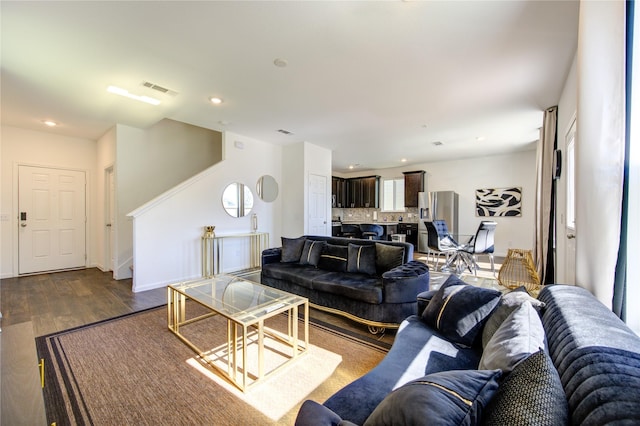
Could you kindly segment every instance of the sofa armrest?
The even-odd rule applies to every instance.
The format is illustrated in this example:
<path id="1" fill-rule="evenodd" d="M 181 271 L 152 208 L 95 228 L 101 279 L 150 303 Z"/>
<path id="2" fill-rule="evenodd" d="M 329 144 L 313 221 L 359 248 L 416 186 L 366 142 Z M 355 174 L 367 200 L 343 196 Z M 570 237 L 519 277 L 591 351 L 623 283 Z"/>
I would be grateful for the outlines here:
<path id="1" fill-rule="evenodd" d="M 417 316 L 421 316 L 423 312 L 426 308 L 430 301 L 437 292 L 439 290 L 427 290 L 429 291 L 422 292 L 417 295 Z"/>
<path id="2" fill-rule="evenodd" d="M 418 261 L 411 261 L 383 273 L 383 291 L 385 303 L 403 303 L 416 302 L 416 298 L 418 294 L 429 289 L 429 270 L 427 265 Z"/>
<path id="3" fill-rule="evenodd" d="M 301 406 L 295 421 L 295 426 L 355 426 L 355 424 L 344 420 L 330 409 L 312 400 L 306 400 Z"/>
<path id="4" fill-rule="evenodd" d="M 276 263 L 280 262 L 282 249 L 280 247 L 276 248 L 271 248 L 263 250 L 261 257 L 261 265 L 264 265 L 272 263 Z"/>

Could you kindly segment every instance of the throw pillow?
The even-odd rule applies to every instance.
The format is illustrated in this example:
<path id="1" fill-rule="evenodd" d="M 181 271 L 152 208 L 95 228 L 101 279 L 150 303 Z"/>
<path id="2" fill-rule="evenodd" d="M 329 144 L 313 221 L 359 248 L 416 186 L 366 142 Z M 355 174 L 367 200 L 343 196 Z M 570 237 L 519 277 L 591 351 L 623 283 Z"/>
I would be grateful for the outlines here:
<path id="1" fill-rule="evenodd" d="M 483 330 L 482 339 L 483 348 L 485 347 L 495 332 L 509 315 L 523 303 L 527 300 L 538 312 L 546 305 L 539 300 L 530 296 L 524 287 L 520 287 L 510 292 L 502 295 L 498 306 L 488 319 Z"/>
<path id="2" fill-rule="evenodd" d="M 471 347 L 480 333 L 486 320 L 498 303 L 501 293 L 495 290 L 471 286 L 458 281 L 463 284 L 449 285 L 443 284 L 428 304 L 422 315 L 422 319 L 431 327 L 438 331 L 449 340 Z"/>
<path id="3" fill-rule="evenodd" d="M 323 241 L 306 240 L 304 244 L 304 248 L 303 248 L 299 263 L 303 265 L 309 265 L 318 266 L 319 261 L 322 250 L 326 243 Z"/>
<path id="4" fill-rule="evenodd" d="M 318 268 L 325 270 L 337 272 L 347 272 L 348 246 L 343 246 L 330 244 L 326 244 L 323 248 L 318 264 Z"/>
<path id="5" fill-rule="evenodd" d="M 565 425 L 569 424 L 569 416 L 567 399 L 558 374 L 551 359 L 545 352 L 541 350 L 533 354 L 516 366 L 500 385 L 498 390 L 486 408 L 482 423 L 487 426 L 510 425 L 535 426 L 546 426 Z"/>
<path id="6" fill-rule="evenodd" d="M 483 352 L 478 369 L 500 369 L 507 374 L 520 362 L 544 347 L 545 332 L 542 323 L 538 314 L 529 302 L 525 301 L 515 310 L 509 316 L 501 325 L 489 341 Z"/>
<path id="7" fill-rule="evenodd" d="M 357 245 L 349 243 L 348 246 L 348 252 L 347 271 L 351 273 L 362 273 L 372 275 L 376 274 L 376 247 L 373 245 Z"/>
<path id="8" fill-rule="evenodd" d="M 301 237 L 293 239 L 289 238 L 281 237 L 282 246 L 281 261 L 284 263 L 299 262 L 301 257 L 302 252 L 306 239 L 305 237 Z"/>
<path id="9" fill-rule="evenodd" d="M 376 253 L 376 268 L 378 275 L 381 275 L 387 271 L 403 264 L 404 263 L 405 247 L 391 245 L 387 244 L 375 243 Z"/>
<path id="10" fill-rule="evenodd" d="M 375 409 L 364 424 L 365 426 L 392 425 L 440 425 L 445 426 L 467 424 L 478 424 L 485 408 L 498 388 L 497 380 L 501 375 L 500 371 L 460 370 L 453 370 L 434 373 L 408 383 L 390 393 Z"/>

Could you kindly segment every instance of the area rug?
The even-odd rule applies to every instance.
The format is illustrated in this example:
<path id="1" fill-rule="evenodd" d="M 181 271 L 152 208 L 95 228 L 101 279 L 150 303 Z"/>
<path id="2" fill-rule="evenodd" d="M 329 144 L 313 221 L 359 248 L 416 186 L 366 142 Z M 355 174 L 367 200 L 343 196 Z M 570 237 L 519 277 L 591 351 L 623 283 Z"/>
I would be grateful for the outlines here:
<path id="1" fill-rule="evenodd" d="M 45 371 L 44 397 L 48 423 L 58 425 L 134 425 L 206 425 L 293 424 L 300 405 L 307 399 L 322 402 L 339 389 L 373 368 L 386 354 L 388 345 L 312 320 L 309 327 L 310 347 L 306 353 L 242 393 L 199 359 L 194 352 L 167 329 L 167 307 L 161 307 L 37 338 L 36 342 L 39 358 L 44 359 Z M 206 323 L 199 329 L 192 329 L 193 337 L 214 343 L 226 337 L 226 323 L 223 318 L 213 317 L 219 324 Z M 286 330 L 287 317 L 281 315 L 274 318 L 271 327 Z"/>

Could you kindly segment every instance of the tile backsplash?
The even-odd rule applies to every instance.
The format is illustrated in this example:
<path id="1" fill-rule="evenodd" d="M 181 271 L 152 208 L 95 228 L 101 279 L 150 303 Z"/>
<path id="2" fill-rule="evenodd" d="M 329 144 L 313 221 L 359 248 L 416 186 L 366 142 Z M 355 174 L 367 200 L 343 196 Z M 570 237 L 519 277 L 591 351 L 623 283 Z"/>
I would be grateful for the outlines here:
<path id="1" fill-rule="evenodd" d="M 332 208 L 332 220 L 336 221 L 365 223 L 380 222 L 399 222 L 399 221 L 411 223 L 418 222 L 418 208 L 405 208 L 406 211 L 398 212 L 381 212 L 380 209 L 370 208 Z"/>

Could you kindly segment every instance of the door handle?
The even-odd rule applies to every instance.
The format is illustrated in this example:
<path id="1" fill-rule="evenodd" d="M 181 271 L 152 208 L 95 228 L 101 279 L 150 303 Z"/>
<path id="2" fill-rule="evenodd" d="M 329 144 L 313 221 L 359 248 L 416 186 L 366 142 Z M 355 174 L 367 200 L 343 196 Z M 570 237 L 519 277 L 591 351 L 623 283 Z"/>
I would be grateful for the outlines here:
<path id="1" fill-rule="evenodd" d="M 567 234 L 567 239 L 574 239 L 576 238 L 575 234 Z"/>
<path id="2" fill-rule="evenodd" d="M 110 227 L 113 225 L 111 223 L 107 223 L 106 226 L 106 227 Z"/>
<path id="3" fill-rule="evenodd" d="M 21 222 L 20 226 L 22 227 L 26 227 L 27 226 L 26 222 Z"/>

